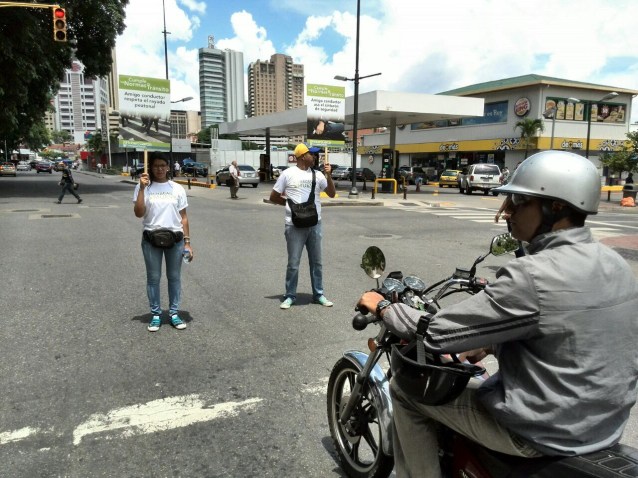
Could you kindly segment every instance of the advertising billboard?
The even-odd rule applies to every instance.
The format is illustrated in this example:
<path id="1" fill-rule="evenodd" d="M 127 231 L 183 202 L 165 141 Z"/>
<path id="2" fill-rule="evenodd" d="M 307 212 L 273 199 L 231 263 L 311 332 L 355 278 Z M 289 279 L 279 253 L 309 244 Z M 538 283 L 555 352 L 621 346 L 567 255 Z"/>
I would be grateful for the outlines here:
<path id="1" fill-rule="evenodd" d="M 308 84 L 306 92 L 307 113 L 308 117 L 307 122 L 307 141 L 309 145 L 324 146 L 343 146 L 345 142 L 345 88 L 340 86 Z"/>
<path id="2" fill-rule="evenodd" d="M 118 145 L 123 148 L 133 148 L 137 150 L 162 151 L 169 151 L 171 134 L 170 127 L 170 80 L 126 75 L 119 75 L 119 105 L 120 121 L 118 139 Z"/>

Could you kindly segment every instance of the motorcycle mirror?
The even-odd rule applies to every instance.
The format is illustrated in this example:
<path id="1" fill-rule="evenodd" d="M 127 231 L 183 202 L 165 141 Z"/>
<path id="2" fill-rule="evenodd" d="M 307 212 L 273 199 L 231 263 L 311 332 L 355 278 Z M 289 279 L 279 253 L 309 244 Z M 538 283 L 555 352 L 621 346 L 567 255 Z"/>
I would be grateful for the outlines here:
<path id="1" fill-rule="evenodd" d="M 376 279 L 380 278 L 386 266 L 385 257 L 381 249 L 376 246 L 371 246 L 367 248 L 362 257 L 362 261 L 361 266 L 369 277 Z"/>
<path id="2" fill-rule="evenodd" d="M 502 255 L 516 251 L 519 247 L 519 241 L 513 237 L 512 237 L 510 233 L 506 233 L 495 236 L 492 240 L 490 251 L 492 255 L 498 256 Z"/>

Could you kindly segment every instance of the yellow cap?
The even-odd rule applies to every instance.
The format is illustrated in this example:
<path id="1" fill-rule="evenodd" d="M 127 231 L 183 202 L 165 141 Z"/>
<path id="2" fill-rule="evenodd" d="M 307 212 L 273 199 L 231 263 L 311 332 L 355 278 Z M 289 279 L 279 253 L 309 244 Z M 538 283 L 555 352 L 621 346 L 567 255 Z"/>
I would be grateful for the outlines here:
<path id="1" fill-rule="evenodd" d="M 301 157 L 305 154 L 309 152 L 309 148 L 305 144 L 301 143 L 296 146 L 294 150 L 294 154 L 296 158 L 300 158 Z"/>

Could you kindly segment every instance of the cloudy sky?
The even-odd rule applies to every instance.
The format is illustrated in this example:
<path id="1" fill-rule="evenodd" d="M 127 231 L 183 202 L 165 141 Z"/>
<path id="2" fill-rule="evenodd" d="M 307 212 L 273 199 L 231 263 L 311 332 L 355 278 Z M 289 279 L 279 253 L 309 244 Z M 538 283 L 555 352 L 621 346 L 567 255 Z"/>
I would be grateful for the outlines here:
<path id="1" fill-rule="evenodd" d="M 638 29 L 634 26 L 638 13 L 638 1 L 634 0 L 433 0 L 361 0 L 359 72 L 361 76 L 381 72 L 381 76 L 360 80 L 360 92 L 378 89 L 423 93 L 435 93 L 472 84 L 531 73 L 622 88 L 638 89 Z M 185 109 L 199 110 L 198 49 L 208 45 L 208 36 L 214 36 L 215 48 L 243 51 L 245 66 L 256 60 L 268 60 L 273 53 L 284 53 L 305 66 L 306 83 L 337 84 L 334 75 L 354 76 L 357 0 L 129 0 L 126 17 L 127 29 L 117 42 L 118 73 L 165 78 L 163 1 L 168 35 L 168 59 L 173 101 L 190 96 L 195 99 L 184 104 Z M 637 102 L 632 109 L 632 122 L 638 121 Z M 347 82 L 347 94 L 352 94 L 352 82 Z"/>

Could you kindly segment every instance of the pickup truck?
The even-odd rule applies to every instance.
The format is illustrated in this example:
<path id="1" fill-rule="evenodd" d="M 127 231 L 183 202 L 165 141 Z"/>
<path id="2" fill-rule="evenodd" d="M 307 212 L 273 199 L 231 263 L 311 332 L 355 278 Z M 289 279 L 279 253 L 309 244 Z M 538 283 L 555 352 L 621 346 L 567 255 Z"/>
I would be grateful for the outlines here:
<path id="1" fill-rule="evenodd" d="M 486 195 L 490 193 L 492 189 L 500 186 L 500 176 L 501 174 L 499 166 L 495 164 L 480 163 L 471 165 L 463 169 L 458 178 L 458 184 L 460 193 L 464 193 L 470 195 L 474 191 L 481 191 Z M 492 195 L 497 196 L 498 192 L 492 192 Z"/>

